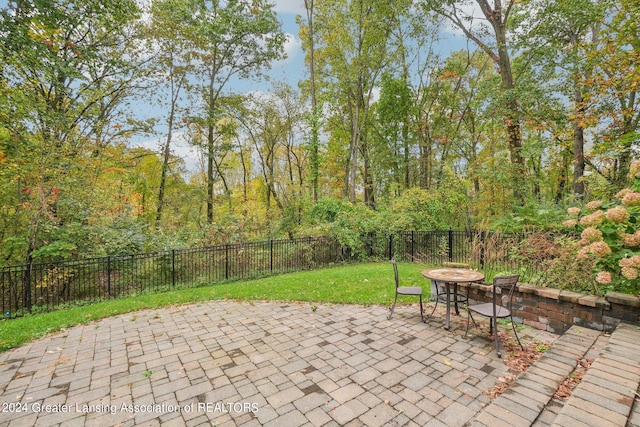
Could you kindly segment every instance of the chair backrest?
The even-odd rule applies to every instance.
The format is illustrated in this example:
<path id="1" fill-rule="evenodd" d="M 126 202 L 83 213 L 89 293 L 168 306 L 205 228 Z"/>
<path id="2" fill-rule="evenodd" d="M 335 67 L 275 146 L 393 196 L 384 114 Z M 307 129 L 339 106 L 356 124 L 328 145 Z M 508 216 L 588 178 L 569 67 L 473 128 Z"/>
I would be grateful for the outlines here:
<path id="1" fill-rule="evenodd" d="M 495 314 L 495 308 L 497 304 L 497 295 L 500 294 L 501 296 L 501 305 L 511 311 L 512 307 L 512 300 L 514 291 L 517 283 L 519 279 L 519 275 L 517 273 L 516 275 L 498 276 L 494 277 L 493 284 L 493 294 L 494 316 Z"/>
<path id="2" fill-rule="evenodd" d="M 397 264 L 395 259 L 394 257 L 391 261 L 393 266 L 394 272 L 395 285 L 396 289 L 396 291 L 399 286 L 399 278 Z"/>

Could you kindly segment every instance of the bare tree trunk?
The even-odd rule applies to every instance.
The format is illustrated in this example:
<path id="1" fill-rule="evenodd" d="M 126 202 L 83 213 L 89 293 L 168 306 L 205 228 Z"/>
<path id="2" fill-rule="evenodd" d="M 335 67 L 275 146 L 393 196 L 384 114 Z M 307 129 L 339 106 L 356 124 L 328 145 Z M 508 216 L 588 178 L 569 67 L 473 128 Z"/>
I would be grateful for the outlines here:
<path id="1" fill-rule="evenodd" d="M 512 70 L 506 42 L 506 32 L 505 23 L 496 18 L 493 22 L 498 48 L 498 64 L 500 72 L 507 110 L 506 112 L 505 123 L 510 153 L 510 157 L 512 168 L 512 174 L 514 185 L 514 196 L 519 203 L 523 204 L 526 198 L 524 180 L 525 172 L 524 160 L 522 156 L 522 138 L 519 109 L 519 104 L 513 92 L 514 87 L 514 83 Z"/>
<path id="2" fill-rule="evenodd" d="M 571 153 L 566 148 L 562 153 L 562 157 L 561 172 L 556 193 L 555 200 L 556 203 L 560 203 L 563 199 L 566 193 L 566 187 L 568 183 L 568 171 L 570 167 L 569 163 L 570 161 Z"/>
<path id="3" fill-rule="evenodd" d="M 374 208 L 376 202 L 375 200 L 374 185 L 370 170 L 370 159 L 368 154 L 366 141 L 364 141 L 362 145 L 362 154 L 364 166 L 364 172 L 363 170 L 364 179 L 363 177 L 364 185 L 364 201 L 367 206 Z"/>
<path id="4" fill-rule="evenodd" d="M 583 179 L 584 177 L 585 166 L 584 155 L 584 128 L 582 123 L 584 112 L 584 107 L 581 87 L 577 84 L 574 93 L 575 116 L 573 122 L 573 190 L 574 196 L 578 199 L 582 199 L 584 196 L 585 188 Z"/>
<path id="5" fill-rule="evenodd" d="M 360 118 L 360 113 L 359 100 L 356 100 L 355 112 L 355 116 L 352 120 L 352 129 L 349 160 L 350 164 L 349 179 L 348 183 L 349 189 L 349 199 L 352 203 L 356 201 L 356 187 L 357 163 L 360 140 L 360 128 L 359 124 Z"/>
<path id="6" fill-rule="evenodd" d="M 214 119 L 215 95 L 214 94 L 215 74 L 211 73 L 210 75 L 208 99 L 208 111 L 207 118 L 208 122 L 207 127 L 207 223 L 212 225 L 214 217 L 214 206 L 213 202 L 214 196 L 214 156 L 215 130 L 213 121 Z"/>
<path id="7" fill-rule="evenodd" d="M 173 118 L 173 108 L 170 116 L 167 135 L 163 149 L 160 181 L 159 185 L 157 206 L 155 224 L 156 222 L 156 228 L 159 228 L 164 204 L 164 198 L 167 174 L 169 169 L 170 149 L 172 136 Z"/>
<path id="8" fill-rule="evenodd" d="M 213 159 L 214 153 L 214 136 L 213 134 L 214 130 L 212 125 L 209 125 L 207 139 L 208 137 L 207 146 L 207 223 L 212 225 L 213 221 L 213 213 L 214 204 L 213 206 L 214 188 L 214 163 Z"/>
<path id="9" fill-rule="evenodd" d="M 169 78 L 171 99 L 170 110 L 168 120 L 168 126 L 167 135 L 162 152 L 162 161 L 160 181 L 158 192 L 158 200 L 156 214 L 156 227 L 159 227 L 164 206 L 164 199 L 167 176 L 169 170 L 169 166 L 172 138 L 179 96 L 186 79 L 185 75 L 176 72 L 176 68 L 173 60 L 173 56 L 171 53 L 170 72 Z"/>
<path id="10" fill-rule="evenodd" d="M 313 203 L 317 203 L 318 197 L 319 153 L 318 155 L 319 142 L 318 113 L 316 89 L 315 62 L 315 45 L 314 24 L 313 20 L 314 16 L 314 0 L 305 0 L 305 7 L 307 15 L 307 19 L 309 28 L 309 66 L 311 89 L 311 128 L 310 157 L 309 162 L 312 191 L 312 195 Z"/>
<path id="11" fill-rule="evenodd" d="M 476 0 L 485 17 L 493 28 L 497 47 L 497 51 L 495 51 L 467 26 L 465 21 L 460 19 L 455 10 L 451 13 L 440 11 L 442 15 L 446 17 L 459 28 L 491 58 L 497 67 L 501 77 L 501 82 L 506 110 L 504 120 L 510 154 L 511 168 L 513 183 L 513 194 L 519 204 L 523 204 L 526 199 L 524 184 L 525 170 L 522 154 L 522 137 L 520 121 L 519 103 L 513 91 L 514 87 L 514 82 L 510 59 L 507 46 L 506 32 L 510 11 L 516 0 L 507 0 L 507 5 L 503 9 L 502 0 L 493 0 L 493 7 L 488 0 Z"/>

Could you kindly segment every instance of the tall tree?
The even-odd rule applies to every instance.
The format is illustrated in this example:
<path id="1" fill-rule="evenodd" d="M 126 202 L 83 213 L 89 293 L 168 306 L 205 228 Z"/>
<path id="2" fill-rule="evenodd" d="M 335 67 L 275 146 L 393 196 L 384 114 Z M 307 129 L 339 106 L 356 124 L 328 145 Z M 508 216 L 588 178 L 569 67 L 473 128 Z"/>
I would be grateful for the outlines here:
<path id="1" fill-rule="evenodd" d="M 326 99 L 332 106 L 332 110 L 339 113 L 334 115 L 329 126 L 333 126 L 332 132 L 338 132 L 348 135 L 348 147 L 344 164 L 344 195 L 352 201 L 356 200 L 359 172 L 361 172 L 365 203 L 371 205 L 375 203 L 371 176 L 367 130 L 369 123 L 374 89 L 383 70 L 390 60 L 387 44 L 391 29 L 388 3 L 383 1 L 343 0 L 318 2 L 315 6 L 317 13 L 315 20 L 317 26 L 315 34 L 322 45 L 316 49 L 319 73 L 322 68 Z"/>
<path id="2" fill-rule="evenodd" d="M 213 223 L 216 140 L 218 135 L 217 123 L 220 119 L 220 107 L 218 101 L 230 80 L 235 76 L 242 78 L 256 77 L 274 61 L 284 57 L 283 47 L 285 38 L 271 3 L 265 0 L 211 0 L 188 0 L 197 38 L 194 53 L 197 59 L 197 63 L 193 70 L 196 78 L 202 82 L 201 92 L 204 108 L 204 115 L 201 119 L 206 130 L 205 150 L 207 154 L 207 218 L 209 223 Z"/>
<path id="3" fill-rule="evenodd" d="M 640 155 L 640 96 L 638 96 L 638 84 L 640 76 L 640 6 L 637 2 L 629 0 L 619 0 L 613 2 L 608 12 L 611 19 L 605 20 L 599 39 L 592 45 L 588 55 L 597 65 L 591 77 L 585 84 L 596 86 L 590 101 L 597 105 L 591 112 L 591 118 L 600 122 L 600 138 L 594 149 L 590 165 L 615 188 L 619 188 L 627 184 L 629 167 L 633 157 Z"/>
<path id="4" fill-rule="evenodd" d="M 136 129 L 129 126 L 126 104 L 141 76 L 138 25 L 140 12 L 135 1 L 129 0 L 88 1 L 82 2 L 14 1 L 0 12 L 0 51 L 2 67 L 2 79 L 10 90 L 5 104 L 7 115 L 2 114 L 5 128 L 9 130 L 10 162 L 20 166 L 10 178 L 14 186 L 16 213 L 20 218 L 15 236 L 21 235 L 28 244 L 19 250 L 29 264 L 37 254 L 60 255 L 69 251 L 73 244 L 63 244 L 54 237 L 59 230 L 76 220 L 86 220 L 86 215 L 70 207 L 79 205 L 88 212 L 92 209 L 90 198 L 83 199 L 81 195 L 90 194 L 107 150 Z"/>
<path id="5" fill-rule="evenodd" d="M 421 14 L 415 14 L 407 1 L 394 2 L 389 9 L 389 21 L 391 26 L 388 50 L 397 53 L 389 57 L 392 61 L 383 72 L 380 84 L 380 97 L 377 102 L 376 119 L 372 122 L 375 132 L 373 169 L 378 172 L 376 186 L 380 188 L 382 194 L 388 192 L 382 189 L 390 184 L 384 177 L 385 173 L 380 174 L 380 168 L 392 168 L 393 185 L 396 194 L 414 185 L 419 174 L 418 168 L 422 165 L 424 151 L 419 143 L 421 139 L 418 122 L 419 103 L 418 99 L 421 88 L 421 80 L 416 76 L 422 76 L 425 69 L 432 68 L 437 60 L 431 48 L 437 37 L 435 26 Z"/>
<path id="6" fill-rule="evenodd" d="M 572 110 L 569 114 L 572 121 L 572 136 L 573 178 L 573 196 L 581 200 L 585 194 L 584 178 L 585 164 L 584 152 L 588 102 L 590 87 L 587 83 L 595 66 L 594 62 L 587 57 L 588 47 L 597 41 L 599 30 L 603 23 L 604 9 L 604 2 L 596 0 L 565 0 L 553 2 L 531 2 L 531 10 L 535 10 L 535 17 L 531 20 L 531 14 L 523 14 L 522 19 L 530 28 L 523 32 L 519 46 L 522 51 L 529 52 L 538 71 L 539 81 L 546 82 L 544 89 L 547 97 L 557 93 L 572 100 Z M 545 121 L 549 119 L 540 118 Z M 559 137 L 556 130 L 555 135 Z"/>
<path id="7" fill-rule="evenodd" d="M 444 17 L 461 31 L 492 59 L 500 76 L 502 85 L 502 97 L 504 105 L 504 122 L 508 140 L 514 187 L 513 189 L 516 199 L 523 203 L 526 197 L 524 190 L 525 165 L 522 150 L 521 114 L 515 85 L 515 81 L 509 49 L 509 40 L 507 34 L 512 22 L 512 12 L 517 0 L 494 0 L 493 6 L 486 0 L 456 0 L 444 2 L 437 0 L 424 0 L 423 5 L 427 11 L 432 11 Z M 488 27 L 482 24 L 478 25 L 478 20 L 474 18 L 473 13 L 474 4 L 478 7 L 486 20 Z"/>
<path id="8" fill-rule="evenodd" d="M 412 93 L 407 81 L 393 77 L 389 74 L 382 74 L 380 98 L 377 104 L 378 128 L 382 145 L 380 149 L 382 156 L 388 161 L 383 163 L 392 170 L 392 177 L 397 189 L 405 189 L 410 187 L 410 163 L 411 155 L 410 151 L 409 130 L 411 125 L 408 121 L 412 115 L 410 111 L 413 99 Z"/>
<path id="9" fill-rule="evenodd" d="M 152 3 L 151 13 L 152 19 L 150 28 L 151 32 L 151 41 L 155 51 L 154 60 L 156 78 L 160 89 L 158 94 L 161 100 L 168 99 L 164 103 L 169 109 L 166 120 L 166 135 L 161 151 L 162 158 L 160 176 L 157 193 L 157 202 L 155 219 L 156 227 L 160 227 L 165 201 L 166 183 L 170 168 L 171 150 L 174 134 L 183 122 L 180 118 L 180 112 L 188 114 L 180 104 L 183 94 L 189 90 L 190 86 L 188 80 L 192 57 L 190 53 L 190 48 L 194 42 L 194 36 L 189 32 L 190 26 L 188 25 L 191 17 L 181 13 L 181 7 L 179 3 L 173 0 L 159 0 Z M 182 31 L 176 32 L 175 27 L 182 28 Z"/>
<path id="10" fill-rule="evenodd" d="M 320 128 L 320 113 L 318 105 L 316 74 L 316 56 L 315 52 L 316 46 L 315 25 L 314 21 L 315 11 L 314 0 L 305 0 L 306 24 L 299 22 L 301 38 L 306 45 L 308 51 L 307 60 L 309 71 L 309 85 L 311 104 L 311 110 L 309 119 L 310 125 L 310 132 L 308 144 L 309 148 L 309 163 L 313 202 L 317 204 L 319 186 L 318 182 L 319 174 L 319 152 L 320 138 L 319 134 Z"/>

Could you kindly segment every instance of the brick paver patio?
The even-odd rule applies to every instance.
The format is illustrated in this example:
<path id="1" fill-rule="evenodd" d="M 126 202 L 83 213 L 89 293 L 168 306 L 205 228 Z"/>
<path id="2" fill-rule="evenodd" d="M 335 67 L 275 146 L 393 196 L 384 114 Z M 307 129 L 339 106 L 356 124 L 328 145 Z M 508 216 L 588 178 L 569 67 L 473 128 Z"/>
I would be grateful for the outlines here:
<path id="1" fill-rule="evenodd" d="M 337 305 L 257 302 L 249 303 L 214 301 L 206 303 L 131 313 L 72 328 L 0 355 L 0 426 L 155 426 L 341 426 L 463 426 L 490 402 L 485 392 L 509 373 L 503 360 L 496 358 L 492 341 L 475 330 L 466 340 L 460 318 L 453 317 L 452 330 L 444 331 L 442 312 L 424 324 L 420 322 L 417 306 L 399 306 L 391 320 L 387 320 L 388 308 Z M 553 342 L 557 336 L 528 328 L 523 331 L 523 339 Z"/>

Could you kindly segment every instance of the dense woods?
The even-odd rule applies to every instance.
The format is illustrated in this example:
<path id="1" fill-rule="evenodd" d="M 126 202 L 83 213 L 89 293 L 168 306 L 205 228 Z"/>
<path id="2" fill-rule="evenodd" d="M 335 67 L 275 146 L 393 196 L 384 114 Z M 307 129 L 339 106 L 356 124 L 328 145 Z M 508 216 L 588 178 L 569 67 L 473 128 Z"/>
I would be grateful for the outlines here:
<path id="1" fill-rule="evenodd" d="M 0 15 L 0 265 L 83 256 L 113 255 L 259 239 L 333 234 L 345 242 L 364 232 L 462 228 L 515 230 L 530 225 L 559 229 L 567 208 L 597 199 L 606 203 L 631 183 L 630 166 L 640 155 L 640 99 L 640 6 L 633 0 L 462 0 L 456 1 L 304 0 L 306 15 L 298 17 L 300 39 L 306 56 L 306 78 L 301 81 L 273 81 L 269 92 L 234 92 L 233 79 L 260 79 L 274 61 L 283 59 L 286 38 L 273 5 L 263 0 L 96 0 L 58 2 L 10 0 Z M 174 152 L 177 139 L 185 140 L 200 156 L 200 165 L 191 168 Z M 466 49 L 439 54 L 453 28 L 467 38 Z M 133 141 L 145 137 L 161 140 L 157 150 L 135 147 Z"/>

